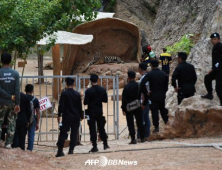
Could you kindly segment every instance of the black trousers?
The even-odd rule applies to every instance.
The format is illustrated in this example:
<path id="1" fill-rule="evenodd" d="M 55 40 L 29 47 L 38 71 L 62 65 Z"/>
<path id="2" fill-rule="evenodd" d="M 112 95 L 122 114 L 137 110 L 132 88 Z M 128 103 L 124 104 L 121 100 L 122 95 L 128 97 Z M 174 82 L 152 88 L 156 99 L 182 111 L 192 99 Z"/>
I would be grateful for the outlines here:
<path id="1" fill-rule="evenodd" d="M 135 110 L 136 111 L 126 112 L 126 116 L 127 124 L 129 132 L 130 135 L 132 140 L 135 140 L 135 131 L 134 122 L 134 118 L 135 116 L 137 126 L 138 128 L 141 139 L 144 139 L 144 132 L 145 134 L 144 129 L 145 131 L 143 124 L 142 111 L 139 107 L 139 109 Z"/>
<path id="2" fill-rule="evenodd" d="M 218 97 L 219 97 L 221 106 L 222 106 L 222 71 L 217 71 L 219 72 L 213 71 L 211 73 L 206 75 L 204 79 L 205 86 L 207 90 L 208 94 L 212 94 L 213 92 L 212 81 L 215 80 L 216 80 L 216 90 Z"/>
<path id="3" fill-rule="evenodd" d="M 159 111 L 160 111 L 162 119 L 163 119 L 165 124 L 167 123 L 169 118 L 168 115 L 168 111 L 165 107 L 165 97 L 164 99 L 156 101 L 154 100 L 150 101 L 152 102 L 150 106 L 152 114 L 152 116 L 153 124 L 155 128 L 159 128 Z"/>
<path id="4" fill-rule="evenodd" d="M 57 145 L 59 148 L 63 148 L 64 146 L 65 141 L 67 136 L 67 134 L 71 127 L 70 142 L 70 149 L 73 150 L 76 145 L 77 140 L 77 136 L 80 124 L 80 120 L 76 120 L 78 121 L 65 121 L 61 123 L 63 124 L 60 128 L 60 133 L 59 138 L 57 144 Z"/>
<path id="5" fill-rule="evenodd" d="M 179 90 L 178 94 L 177 99 L 178 97 L 178 105 L 180 105 L 183 100 L 183 99 L 188 98 L 194 96 L 194 93 L 190 94 L 182 94 Z"/>
<path id="6" fill-rule="evenodd" d="M 25 141 L 28 127 L 26 126 L 28 125 L 21 125 L 17 124 L 16 126 L 14 138 L 12 147 L 15 148 L 19 147 L 23 150 L 25 150 Z"/>
<path id="7" fill-rule="evenodd" d="M 93 145 L 93 146 L 97 146 L 97 138 L 96 123 L 99 131 L 99 133 L 100 137 L 104 144 L 105 145 L 107 145 L 107 135 L 105 131 L 105 127 L 106 121 L 104 116 L 100 115 L 98 115 L 90 114 L 89 117 L 88 123 L 90 131 L 90 140 L 92 141 Z"/>

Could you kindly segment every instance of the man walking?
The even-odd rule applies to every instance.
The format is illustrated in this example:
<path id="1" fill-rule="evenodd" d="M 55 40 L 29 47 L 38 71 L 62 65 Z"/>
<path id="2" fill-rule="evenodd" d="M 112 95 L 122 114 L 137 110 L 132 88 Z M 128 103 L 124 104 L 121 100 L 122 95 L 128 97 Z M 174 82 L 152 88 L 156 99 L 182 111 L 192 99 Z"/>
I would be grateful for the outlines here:
<path id="1" fill-rule="evenodd" d="M 152 70 L 147 74 L 147 80 L 149 84 L 150 91 L 148 93 L 150 94 L 150 98 L 151 102 L 150 106 L 152 113 L 152 117 L 154 128 L 155 126 L 154 133 L 158 133 L 159 131 L 159 110 L 161 114 L 161 116 L 165 124 L 169 123 L 168 122 L 168 111 L 165 107 L 166 92 L 168 91 L 168 76 L 158 68 L 159 62 L 156 60 L 152 60 L 151 62 L 151 66 Z"/>
<path id="2" fill-rule="evenodd" d="M 33 150 L 35 134 L 35 130 L 36 132 L 39 128 L 40 112 L 40 107 L 39 100 L 33 96 L 34 86 L 30 84 L 27 84 L 25 88 L 25 90 L 28 100 L 29 98 L 30 105 L 32 105 L 31 111 L 32 111 L 31 119 L 30 120 L 30 124 L 28 128 L 28 145 L 27 149 L 31 151 Z"/>
<path id="3" fill-rule="evenodd" d="M 59 157 L 64 156 L 63 150 L 65 139 L 66 141 L 67 132 L 71 129 L 70 141 L 70 145 L 68 154 L 73 154 L 74 148 L 76 146 L 77 136 L 78 131 L 82 114 L 82 106 L 81 97 L 79 93 L 73 89 L 74 84 L 75 80 L 74 79 L 69 77 L 66 81 L 67 87 L 67 89 L 63 92 L 62 93 L 60 98 L 58 112 L 59 112 L 58 117 L 58 123 L 61 123 L 61 115 L 62 117 L 62 126 L 60 126 L 60 133 L 59 138 L 57 143 L 58 149 L 58 151 L 56 157 Z"/>
<path id="4" fill-rule="evenodd" d="M 92 142 L 93 148 L 89 151 L 92 152 L 98 152 L 97 144 L 97 140 L 96 123 L 97 123 L 98 128 L 100 137 L 103 142 L 104 146 L 104 150 L 108 149 L 109 147 L 107 141 L 107 135 L 104 128 L 105 124 L 106 123 L 105 118 L 103 115 L 103 109 L 102 102 L 107 103 L 108 99 L 108 97 L 106 91 L 103 87 L 98 86 L 98 77 L 96 74 L 92 74 L 90 77 L 90 82 L 91 80 L 92 87 L 88 88 L 85 92 L 85 94 L 84 105 L 88 105 L 88 112 L 89 118 L 88 122 L 90 131 L 90 138 Z"/>
<path id="5" fill-rule="evenodd" d="M 146 83 L 147 81 L 147 64 L 145 63 L 140 63 L 139 66 L 139 72 L 142 77 L 141 78 L 139 82 L 140 88 L 141 107 L 142 115 L 142 123 L 144 130 L 145 140 L 148 140 L 148 138 L 150 134 L 150 126 L 149 109 L 149 97 L 147 93 Z M 140 139 L 140 133 L 138 129 L 137 134 L 137 138 Z"/>
<path id="6" fill-rule="evenodd" d="M 194 66 L 186 62 L 187 56 L 187 54 L 183 52 L 179 52 L 178 55 L 178 60 L 179 64 L 174 71 L 173 75 L 172 76 L 172 85 L 177 93 L 178 93 L 178 105 L 180 105 L 180 104 L 184 98 L 188 98 L 194 95 L 196 91 L 195 86 L 197 79 L 197 77 Z M 178 83 L 177 85 L 177 81 L 178 79 Z"/>
<path id="7" fill-rule="evenodd" d="M 14 135 L 16 122 L 17 114 L 20 110 L 20 105 L 19 107 L 20 101 L 20 92 L 19 77 L 19 73 L 16 71 L 11 69 L 10 67 L 11 59 L 12 59 L 11 55 L 7 53 L 3 53 L 1 56 L 1 61 L 3 65 L 3 66 L 0 70 L 0 135 L 1 137 L 2 129 L 2 124 L 4 120 L 6 115 L 7 115 L 7 121 L 8 125 L 7 132 L 7 138 L 5 144 L 6 149 L 10 149 L 13 142 Z"/>
<path id="8" fill-rule="evenodd" d="M 140 90 L 139 85 L 135 80 L 136 73 L 132 71 L 129 71 L 128 74 L 128 83 L 124 88 L 122 95 L 122 107 L 123 115 L 125 115 L 126 116 L 128 129 L 131 137 L 131 142 L 128 144 L 136 144 L 137 142 L 135 138 L 135 131 L 134 122 L 134 118 L 135 116 L 137 126 L 140 134 L 141 142 L 145 142 L 144 137 L 144 129 L 142 119 L 142 113 L 140 103 Z M 137 103 L 137 107 L 135 107 L 136 103 Z M 134 108 L 129 108 L 132 107 Z"/>
<path id="9" fill-rule="evenodd" d="M 211 100 L 213 99 L 213 94 L 212 81 L 215 80 L 216 80 L 216 91 L 218 96 L 220 100 L 220 104 L 222 107 L 222 44 L 220 41 L 220 35 L 217 33 L 215 33 L 210 36 L 211 40 L 211 42 L 214 46 L 212 52 L 212 68 L 209 72 L 205 77 L 204 82 L 208 93 L 205 95 L 200 97 Z"/>
<path id="10" fill-rule="evenodd" d="M 163 53 L 161 54 L 159 59 L 160 59 L 162 66 L 162 71 L 165 72 L 169 77 L 170 71 L 170 65 L 172 61 L 172 59 L 171 54 L 167 53 L 167 49 L 165 48 L 163 48 Z"/>

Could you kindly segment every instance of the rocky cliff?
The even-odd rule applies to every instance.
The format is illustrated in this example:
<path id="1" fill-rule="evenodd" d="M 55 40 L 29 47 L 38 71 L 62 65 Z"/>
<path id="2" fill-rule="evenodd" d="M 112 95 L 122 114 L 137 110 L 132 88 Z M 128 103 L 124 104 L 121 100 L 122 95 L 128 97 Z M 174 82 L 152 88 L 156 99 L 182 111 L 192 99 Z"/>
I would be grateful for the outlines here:
<path id="1" fill-rule="evenodd" d="M 212 32 L 217 32 L 222 33 L 222 1 L 220 0 L 148 0 L 139 0 L 135 1 L 131 0 L 117 0 L 116 7 L 116 17 L 118 17 L 132 22 L 137 24 L 141 29 L 144 29 L 149 39 L 150 44 L 156 53 L 159 54 L 162 52 L 161 49 L 166 46 L 171 45 L 178 41 L 183 35 L 191 33 L 196 36 L 196 43 L 189 56 L 188 61 L 195 66 L 198 77 L 198 81 L 196 86 L 197 90 L 197 94 L 202 94 L 206 92 L 203 82 L 204 76 L 209 70 L 211 66 L 211 55 L 212 45 L 210 44 L 209 37 Z M 168 92 L 167 99 L 167 104 L 170 110 L 173 115 L 176 107 L 176 95 L 171 87 Z M 148 6 L 153 8 L 147 8 Z"/>

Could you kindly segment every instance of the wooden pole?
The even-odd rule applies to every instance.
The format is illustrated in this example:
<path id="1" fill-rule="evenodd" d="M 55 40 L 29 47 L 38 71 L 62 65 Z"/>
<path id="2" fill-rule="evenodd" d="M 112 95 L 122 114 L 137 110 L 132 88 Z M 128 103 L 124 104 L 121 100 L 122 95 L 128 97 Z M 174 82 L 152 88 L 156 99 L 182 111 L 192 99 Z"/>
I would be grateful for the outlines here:
<path id="1" fill-rule="evenodd" d="M 60 66 L 60 45 L 56 44 L 58 45 L 56 45 L 52 47 L 52 51 L 53 67 L 53 75 L 56 76 L 60 76 L 60 69 L 61 71 Z M 60 79 L 56 78 L 53 81 L 53 98 L 57 100 L 58 100 L 58 94 L 60 94 L 61 90 L 61 84 Z"/>

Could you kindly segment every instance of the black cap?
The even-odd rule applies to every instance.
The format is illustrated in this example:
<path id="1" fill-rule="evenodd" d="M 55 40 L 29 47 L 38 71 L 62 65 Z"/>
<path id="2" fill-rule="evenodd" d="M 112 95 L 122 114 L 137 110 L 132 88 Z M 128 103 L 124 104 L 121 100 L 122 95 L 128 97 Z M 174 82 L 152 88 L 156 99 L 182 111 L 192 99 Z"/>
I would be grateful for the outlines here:
<path id="1" fill-rule="evenodd" d="M 75 81 L 74 78 L 70 77 L 67 77 L 66 82 L 68 86 L 72 86 L 73 85 Z"/>
<path id="2" fill-rule="evenodd" d="M 218 33 L 214 33 L 209 37 L 212 38 L 216 38 L 214 37 L 220 38 L 220 34 Z"/>
<path id="3" fill-rule="evenodd" d="M 136 73 L 133 71 L 128 71 L 128 76 L 129 78 L 133 78 L 133 80 L 136 76 Z"/>
<path id="4" fill-rule="evenodd" d="M 98 75 L 94 74 L 93 73 L 90 77 L 90 81 L 93 81 L 91 82 L 96 83 L 98 80 L 99 79 Z"/>

